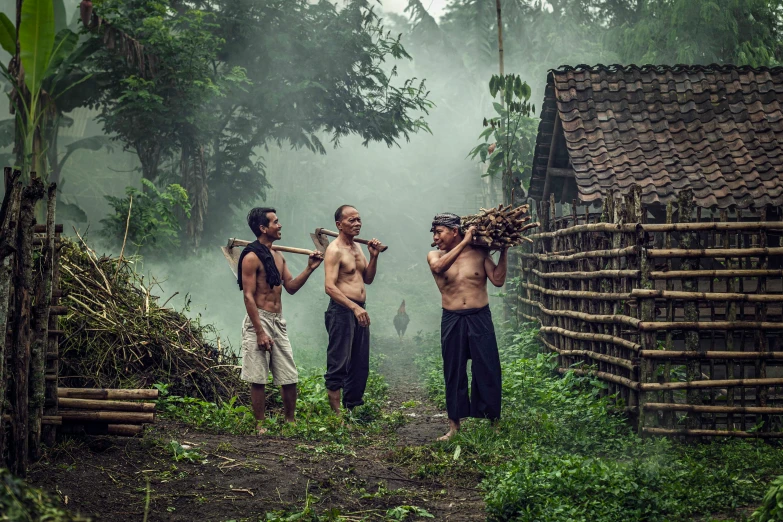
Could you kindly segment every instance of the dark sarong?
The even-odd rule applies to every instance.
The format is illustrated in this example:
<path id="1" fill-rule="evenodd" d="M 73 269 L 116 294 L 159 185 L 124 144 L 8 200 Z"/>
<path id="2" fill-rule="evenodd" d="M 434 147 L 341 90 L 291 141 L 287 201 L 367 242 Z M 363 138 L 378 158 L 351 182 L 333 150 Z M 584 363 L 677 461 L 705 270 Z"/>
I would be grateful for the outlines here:
<path id="1" fill-rule="evenodd" d="M 497 343 L 489 305 L 481 308 L 452 311 L 443 309 L 441 329 L 441 337 L 448 418 L 455 420 L 467 417 L 499 419 L 501 411 L 501 371 Z M 472 359 L 472 380 L 470 397 L 468 396 L 467 359 Z"/>
<path id="2" fill-rule="evenodd" d="M 369 346 L 370 334 L 369 327 L 362 327 L 351 310 L 335 302 L 331 299 L 325 315 L 325 323 L 329 338 L 329 342 L 327 350 L 327 370 L 325 376 L 326 388 L 332 391 L 342 389 L 342 402 L 344 407 L 349 409 L 364 404 L 363 398 L 369 373 Z M 364 303 L 355 303 L 364 308 Z"/>

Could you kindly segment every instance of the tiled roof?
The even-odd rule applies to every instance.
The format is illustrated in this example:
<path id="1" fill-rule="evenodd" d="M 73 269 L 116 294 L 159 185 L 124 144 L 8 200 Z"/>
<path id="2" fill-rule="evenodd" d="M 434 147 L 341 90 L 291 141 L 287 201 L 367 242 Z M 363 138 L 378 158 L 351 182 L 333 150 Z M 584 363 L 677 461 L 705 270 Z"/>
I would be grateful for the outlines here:
<path id="1" fill-rule="evenodd" d="M 610 190 L 621 191 L 634 184 L 641 186 L 644 203 L 676 201 L 677 192 L 687 187 L 692 189 L 698 205 L 704 207 L 782 205 L 783 198 L 783 67 L 759 68 L 728 66 L 599 66 L 562 67 L 549 72 L 533 165 L 530 196 L 537 199 L 542 197 L 555 117 L 559 113 L 568 154 L 575 175 L 579 198 L 586 202 L 603 199 Z"/>

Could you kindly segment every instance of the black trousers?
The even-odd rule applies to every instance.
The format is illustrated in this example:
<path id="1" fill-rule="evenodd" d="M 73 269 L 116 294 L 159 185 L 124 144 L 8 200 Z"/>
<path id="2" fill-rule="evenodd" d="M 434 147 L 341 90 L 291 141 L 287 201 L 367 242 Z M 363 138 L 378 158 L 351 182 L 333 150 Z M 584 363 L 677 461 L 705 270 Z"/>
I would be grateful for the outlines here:
<path id="1" fill-rule="evenodd" d="M 497 343 L 489 305 L 482 308 L 452 311 L 443 309 L 441 329 L 442 357 L 443 356 L 447 411 L 449 419 L 456 420 L 467 417 L 499 419 L 501 411 L 501 371 Z M 468 394 L 467 363 L 468 359 L 472 360 L 472 379 L 470 398 Z"/>
<path id="2" fill-rule="evenodd" d="M 325 376 L 326 388 L 332 391 L 342 389 L 342 403 L 345 408 L 351 408 L 364 404 L 363 398 L 369 373 L 369 346 L 370 334 L 369 327 L 360 326 L 353 312 L 349 309 L 335 302 L 331 299 L 325 315 L 325 325 L 328 333 L 329 341 L 327 352 L 327 370 Z M 355 303 L 364 308 L 364 303 Z"/>

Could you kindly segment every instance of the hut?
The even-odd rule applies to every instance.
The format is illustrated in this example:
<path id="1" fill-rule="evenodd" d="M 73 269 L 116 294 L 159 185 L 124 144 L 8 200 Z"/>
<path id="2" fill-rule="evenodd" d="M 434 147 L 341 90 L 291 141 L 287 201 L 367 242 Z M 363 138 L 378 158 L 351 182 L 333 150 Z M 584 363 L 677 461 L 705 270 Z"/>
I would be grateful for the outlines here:
<path id="1" fill-rule="evenodd" d="M 629 415 L 641 434 L 783 438 L 783 213 L 783 68 L 756 68 L 725 65 L 695 66 L 595 66 L 561 67 L 548 73 L 529 191 L 542 226 L 519 256 L 522 279 L 518 291 L 520 319 L 540 322 L 543 345 L 558 354 L 559 371 L 593 375 L 607 384 L 606 390 Z"/>

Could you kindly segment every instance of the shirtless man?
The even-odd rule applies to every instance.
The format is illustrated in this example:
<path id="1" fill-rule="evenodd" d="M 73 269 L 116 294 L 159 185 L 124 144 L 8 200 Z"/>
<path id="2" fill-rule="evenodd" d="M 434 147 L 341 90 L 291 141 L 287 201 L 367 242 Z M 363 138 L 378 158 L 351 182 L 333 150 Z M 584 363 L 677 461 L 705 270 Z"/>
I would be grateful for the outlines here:
<path id="1" fill-rule="evenodd" d="M 370 318 L 365 308 L 366 293 L 365 286 L 372 283 L 376 274 L 378 256 L 380 252 L 381 243 L 375 238 L 368 243 L 370 258 L 369 263 L 362 250 L 353 240 L 361 231 L 361 219 L 358 211 L 353 206 L 343 205 L 334 213 L 339 235 L 336 240 L 330 243 L 325 253 L 325 290 L 331 299 L 325 315 L 325 323 L 329 338 L 325 379 L 330 406 L 339 415 L 342 389 L 342 406 L 351 409 L 364 403 L 363 398 L 369 372 L 369 358 Z"/>
<path id="2" fill-rule="evenodd" d="M 507 250 L 502 250 L 497 266 L 487 250 L 474 247 L 470 244 L 476 227 L 470 227 L 463 235 L 460 230 L 460 217 L 455 214 L 445 213 L 436 215 L 432 225 L 433 238 L 438 250 L 428 254 L 428 262 L 442 297 L 442 314 L 441 337 L 449 428 L 448 432 L 437 440 L 448 440 L 455 435 L 460 428 L 460 419 L 465 417 L 486 418 L 495 421 L 500 418 L 501 404 L 501 371 L 497 343 L 488 302 L 487 279 L 496 287 L 504 285 L 507 268 Z M 467 359 L 472 359 L 472 380 L 470 397 L 468 396 Z"/>
<path id="3" fill-rule="evenodd" d="M 322 254 L 316 252 L 311 255 L 305 270 L 294 279 L 281 253 L 271 250 L 273 243 L 281 237 L 282 226 L 273 208 L 254 208 L 248 213 L 247 222 L 258 239 L 243 250 L 238 263 L 238 284 L 243 293 L 247 315 L 243 323 L 242 347 L 243 359 L 241 378 L 251 384 L 251 403 L 257 423 L 256 432 L 261 435 L 267 431 L 262 425 L 265 417 L 265 387 L 271 367 L 274 385 L 280 385 L 286 422 L 294 422 L 297 391 L 298 374 L 287 334 L 287 324 L 282 315 L 281 291 L 283 286 L 291 296 L 298 291 L 323 260 Z"/>

